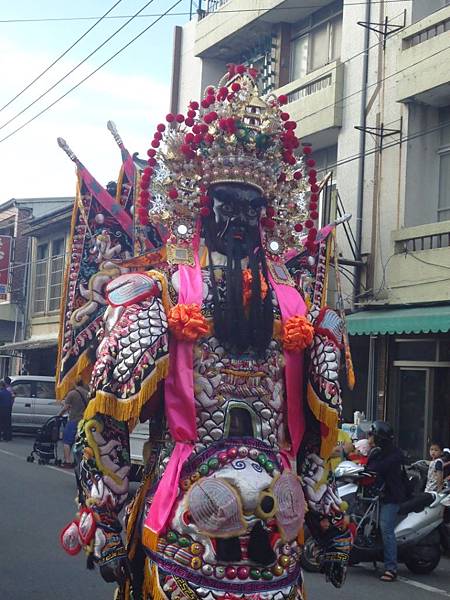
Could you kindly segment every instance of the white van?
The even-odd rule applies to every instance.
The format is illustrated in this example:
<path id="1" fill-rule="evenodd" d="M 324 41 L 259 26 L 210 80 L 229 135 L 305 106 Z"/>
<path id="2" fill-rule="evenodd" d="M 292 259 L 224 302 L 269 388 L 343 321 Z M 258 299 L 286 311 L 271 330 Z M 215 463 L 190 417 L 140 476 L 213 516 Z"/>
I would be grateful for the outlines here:
<path id="1" fill-rule="evenodd" d="M 55 416 L 61 411 L 61 403 L 56 401 L 55 388 L 55 377 L 27 375 L 21 376 L 16 376 L 11 376 L 11 386 L 15 395 L 14 402 L 12 409 L 12 426 L 13 430 L 33 431 L 41 427 L 50 417 Z"/>

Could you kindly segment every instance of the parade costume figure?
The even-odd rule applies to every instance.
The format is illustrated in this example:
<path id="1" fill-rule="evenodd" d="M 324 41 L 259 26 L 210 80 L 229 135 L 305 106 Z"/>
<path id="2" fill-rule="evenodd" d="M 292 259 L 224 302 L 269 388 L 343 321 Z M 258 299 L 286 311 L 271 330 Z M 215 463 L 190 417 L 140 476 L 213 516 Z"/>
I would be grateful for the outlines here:
<path id="1" fill-rule="evenodd" d="M 343 584 L 351 541 L 339 498 L 328 480 L 324 463 L 335 444 L 340 406 L 338 375 L 344 327 L 339 316 L 324 305 L 327 268 L 327 241 L 334 227 L 316 231 L 318 185 L 308 147 L 299 161 L 295 155 L 300 145 L 294 132 L 295 124 L 282 109 L 284 98 L 259 98 L 253 71 L 234 66 L 217 88 L 208 88 L 200 106 L 191 102 L 187 116 L 167 115 L 167 126 L 159 124 L 140 183 L 139 210 L 147 209 L 151 222 L 169 233 L 165 251 L 144 258 L 119 262 L 122 273 L 112 277 L 105 287 L 106 303 L 91 381 L 91 399 L 80 427 L 75 449 L 78 465 L 80 513 L 62 532 L 63 547 L 75 555 L 83 545 L 108 581 L 118 581 L 121 597 L 178 600 L 236 598 L 294 600 L 304 597 L 299 563 L 304 519 L 322 546 L 322 569 L 337 588 Z M 144 481 L 127 511 L 127 543 L 122 542 L 119 515 L 127 496 L 129 468 L 128 431 L 139 418 L 151 420 Z"/>

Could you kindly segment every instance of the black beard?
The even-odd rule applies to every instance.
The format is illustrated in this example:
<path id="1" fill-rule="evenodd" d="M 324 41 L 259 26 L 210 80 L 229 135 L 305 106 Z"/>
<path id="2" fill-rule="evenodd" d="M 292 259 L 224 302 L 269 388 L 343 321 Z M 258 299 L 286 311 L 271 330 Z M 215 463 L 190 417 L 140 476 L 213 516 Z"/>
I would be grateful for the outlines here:
<path id="1" fill-rule="evenodd" d="M 254 351 L 258 356 L 263 356 L 272 338 L 273 330 L 273 309 L 270 288 L 265 299 L 261 299 L 261 289 L 260 272 L 268 283 L 268 277 L 266 260 L 260 244 L 259 232 L 254 228 L 248 232 L 247 237 L 243 239 L 237 239 L 232 228 L 228 229 L 222 239 L 225 254 L 227 258 L 226 273 L 226 294 L 223 302 L 219 298 L 212 259 L 212 251 L 217 249 L 217 236 L 213 234 L 210 228 L 205 227 L 205 239 L 209 254 L 209 265 L 214 305 L 213 316 L 215 335 L 224 347 L 233 352 L 241 354 L 246 351 Z M 241 259 L 249 256 L 249 265 L 252 275 L 252 292 L 247 316 L 243 301 L 242 272 Z"/>

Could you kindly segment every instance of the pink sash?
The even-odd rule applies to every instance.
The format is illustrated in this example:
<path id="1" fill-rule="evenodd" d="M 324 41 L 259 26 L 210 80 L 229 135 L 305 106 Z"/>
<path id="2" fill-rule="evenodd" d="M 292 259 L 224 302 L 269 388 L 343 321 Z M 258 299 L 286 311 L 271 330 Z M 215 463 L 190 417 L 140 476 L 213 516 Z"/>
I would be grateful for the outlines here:
<path id="1" fill-rule="evenodd" d="M 304 352 L 295 352 L 284 350 L 285 366 L 285 376 L 287 405 L 288 427 L 292 446 L 289 453 L 292 459 L 295 458 L 301 443 L 305 429 L 305 418 L 303 408 L 303 386 L 304 364 Z M 269 279 L 272 287 L 276 294 L 283 322 L 287 321 L 291 316 L 304 316 L 307 312 L 307 307 L 301 295 L 294 287 L 285 284 L 277 283 L 269 272 Z"/>
<path id="2" fill-rule="evenodd" d="M 146 518 L 144 527 L 158 534 L 165 526 L 179 491 L 179 479 L 182 467 L 192 452 L 193 444 L 197 438 L 193 369 L 193 342 L 177 340 L 171 336 L 170 343 L 170 358 L 169 373 L 165 383 L 165 410 L 171 436 L 176 442 L 175 447 L 155 493 L 150 510 Z M 178 272 L 180 277 L 178 303 L 187 304 L 195 303 L 202 306 L 202 276 L 198 257 L 197 255 L 195 268 L 180 264 Z"/>

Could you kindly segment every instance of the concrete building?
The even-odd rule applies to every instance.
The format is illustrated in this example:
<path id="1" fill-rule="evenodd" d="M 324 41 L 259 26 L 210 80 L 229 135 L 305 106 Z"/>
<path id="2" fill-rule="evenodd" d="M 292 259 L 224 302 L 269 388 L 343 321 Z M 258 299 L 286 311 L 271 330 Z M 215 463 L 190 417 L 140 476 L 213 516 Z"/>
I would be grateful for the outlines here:
<path id="1" fill-rule="evenodd" d="M 244 63 L 258 68 L 262 74 L 262 91 L 288 95 L 288 111 L 298 123 L 297 131 L 303 142 L 312 143 L 319 172 L 332 171 L 335 193 L 345 211 L 353 213 L 350 235 L 338 232 L 349 324 L 352 336 L 358 383 L 354 391 L 344 390 L 347 418 L 355 409 L 362 410 L 371 418 L 388 418 L 397 429 L 401 446 L 412 456 L 423 456 L 430 437 L 437 437 L 450 444 L 450 112 L 450 0 L 424 0 L 347 2 L 324 0 L 208 0 L 199 7 L 199 18 L 175 30 L 173 78 L 171 110 L 182 113 L 190 100 L 197 97 L 226 72 L 226 63 Z"/>
<path id="2" fill-rule="evenodd" d="M 31 374 L 54 375 L 55 368 L 60 305 L 63 281 L 66 246 L 69 236 L 73 198 L 35 198 L 31 199 L 12 200 L 0 206 L 0 234 L 13 236 L 14 242 L 14 251 L 11 272 L 11 291 L 0 303 L 0 336 L 0 370 L 2 376 L 26 372 Z"/>

